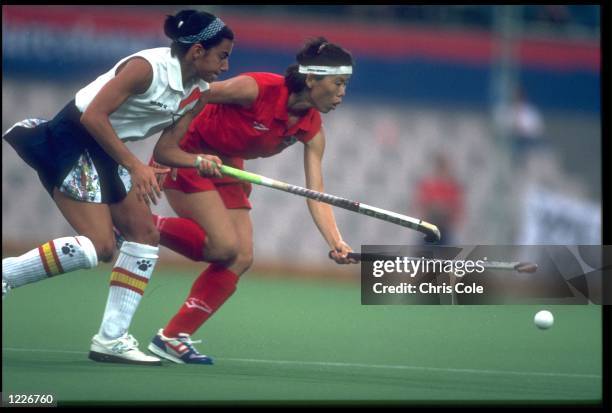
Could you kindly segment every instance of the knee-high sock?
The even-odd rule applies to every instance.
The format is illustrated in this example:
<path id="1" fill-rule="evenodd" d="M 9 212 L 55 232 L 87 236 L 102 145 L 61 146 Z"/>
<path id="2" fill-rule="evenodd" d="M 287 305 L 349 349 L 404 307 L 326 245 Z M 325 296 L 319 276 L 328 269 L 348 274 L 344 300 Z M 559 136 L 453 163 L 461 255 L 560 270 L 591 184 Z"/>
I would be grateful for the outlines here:
<path id="1" fill-rule="evenodd" d="M 190 219 L 179 217 L 164 217 L 154 215 L 154 219 L 157 228 L 160 233 L 160 244 L 186 257 L 196 261 L 204 261 L 203 251 L 206 241 L 206 234 L 203 228 L 194 221 Z"/>
<path id="2" fill-rule="evenodd" d="M 77 270 L 93 268 L 98 264 L 97 254 L 93 244 L 86 236 L 78 236 L 74 237 L 63 237 L 52 240 L 18 257 L 10 257 L 2 260 L 2 275 L 4 280 L 8 282 L 11 287 L 15 288 L 60 274 Z"/>
<path id="3" fill-rule="evenodd" d="M 230 296 L 234 293 L 239 277 L 222 265 L 213 263 L 198 277 L 194 283 L 187 299 L 178 312 L 167 325 L 163 330 L 163 334 L 167 337 L 177 337 L 179 333 L 193 334 L 206 320 L 212 316 Z"/>
<path id="4" fill-rule="evenodd" d="M 145 288 L 151 276 L 158 258 L 158 247 L 125 241 L 122 245 L 115 265 L 111 274 L 109 294 L 99 332 L 105 339 L 115 339 L 126 333 L 130 325 L 133 316 L 139 304 Z"/>

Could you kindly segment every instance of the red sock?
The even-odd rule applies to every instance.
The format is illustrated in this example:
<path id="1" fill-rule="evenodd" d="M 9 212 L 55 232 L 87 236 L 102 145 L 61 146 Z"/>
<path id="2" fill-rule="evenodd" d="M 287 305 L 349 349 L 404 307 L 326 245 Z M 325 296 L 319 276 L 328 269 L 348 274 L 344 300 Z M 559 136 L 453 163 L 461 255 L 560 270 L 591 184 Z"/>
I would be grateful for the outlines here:
<path id="1" fill-rule="evenodd" d="M 204 261 L 203 250 L 206 241 L 206 234 L 203 228 L 199 226 L 196 222 L 190 219 L 178 217 L 164 217 L 153 215 L 154 222 L 160 233 L 160 244 L 186 257 L 196 261 Z"/>
<path id="2" fill-rule="evenodd" d="M 239 277 L 222 265 L 213 263 L 198 277 L 192 286 L 191 290 L 187 299 L 178 312 L 170 321 L 164 329 L 163 334 L 167 337 L 177 337 L 179 333 L 193 334 L 206 320 L 214 314 L 225 301 L 234 293 Z"/>

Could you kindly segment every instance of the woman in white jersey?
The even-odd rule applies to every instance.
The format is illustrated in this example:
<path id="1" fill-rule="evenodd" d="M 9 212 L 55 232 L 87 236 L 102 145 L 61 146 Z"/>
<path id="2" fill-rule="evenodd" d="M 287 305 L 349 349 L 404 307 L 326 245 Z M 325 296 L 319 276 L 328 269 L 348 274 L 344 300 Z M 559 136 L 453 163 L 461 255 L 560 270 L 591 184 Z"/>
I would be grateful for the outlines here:
<path id="1" fill-rule="evenodd" d="M 123 233 L 128 242 L 123 244 L 111 274 L 110 290 L 100 330 L 93 338 L 89 357 L 95 361 L 159 365 L 161 360 L 146 355 L 139 350 L 137 341 L 128 333 L 128 328 L 157 260 L 159 235 L 153 223 L 148 203 L 155 203 L 161 192 L 155 176 L 168 170 L 145 165 L 128 149 L 124 142 L 143 139 L 163 130 L 169 131 L 163 136 L 183 136 L 193 118 L 205 104 L 209 83 L 228 68 L 228 59 L 233 46 L 233 33 L 220 19 L 209 13 L 185 10 L 166 18 L 164 28 L 166 35 L 173 40 L 171 47 L 144 50 L 121 60 L 108 72 L 77 92 L 74 100 L 70 102 L 50 121 L 30 119 L 17 123 L 3 135 L 26 163 L 36 170 L 43 185 L 67 220 L 79 235 L 52 240 L 21 256 L 2 259 L 3 298 L 9 290 L 59 274 L 96 266 L 98 260 L 109 262 L 114 257 L 115 244 L 113 225 Z M 173 167 L 197 167 L 204 176 L 221 176 L 212 163 L 222 163 L 216 156 L 202 155 L 203 159 L 184 151 L 174 151 Z"/>

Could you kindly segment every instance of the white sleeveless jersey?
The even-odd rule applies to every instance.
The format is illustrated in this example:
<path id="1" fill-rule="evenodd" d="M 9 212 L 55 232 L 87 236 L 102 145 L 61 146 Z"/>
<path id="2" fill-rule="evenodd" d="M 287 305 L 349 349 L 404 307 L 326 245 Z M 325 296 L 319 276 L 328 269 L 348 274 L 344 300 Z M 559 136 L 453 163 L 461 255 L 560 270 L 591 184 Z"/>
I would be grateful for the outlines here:
<path id="1" fill-rule="evenodd" d="M 108 81 L 115 77 L 117 68 L 128 59 L 138 56 L 144 58 L 151 64 L 153 71 L 153 78 L 150 86 L 145 93 L 131 96 L 114 112 L 109 116 L 110 122 L 119 138 L 124 141 L 140 140 L 148 137 L 160 131 L 169 126 L 197 103 L 198 92 L 203 92 L 209 88 L 209 83 L 199 79 L 187 85 L 183 84 L 180 64 L 178 58 L 171 56 L 170 48 L 163 47 L 140 51 L 121 60 L 110 70 L 77 92 L 75 99 L 76 106 L 83 113 L 100 90 Z"/>

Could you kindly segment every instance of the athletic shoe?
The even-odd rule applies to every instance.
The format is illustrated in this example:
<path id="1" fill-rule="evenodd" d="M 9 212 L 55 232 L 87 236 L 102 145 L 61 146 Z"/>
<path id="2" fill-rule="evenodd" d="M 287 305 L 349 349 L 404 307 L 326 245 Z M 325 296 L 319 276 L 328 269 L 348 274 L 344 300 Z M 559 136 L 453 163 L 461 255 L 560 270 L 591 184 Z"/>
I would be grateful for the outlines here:
<path id="1" fill-rule="evenodd" d="M 138 342 L 134 337 L 127 333 L 117 339 L 107 340 L 98 334 L 94 335 L 90 349 L 89 358 L 95 361 L 102 362 L 132 364 L 147 365 L 161 365 L 161 360 L 157 358 L 145 354 L 138 349 Z"/>
<path id="2" fill-rule="evenodd" d="M 165 337 L 162 333 L 164 329 L 160 329 L 149 345 L 148 350 L 154 354 L 178 364 L 205 364 L 209 365 L 213 364 L 213 359 L 205 355 L 200 354 L 193 345 L 202 341 L 193 341 L 188 334 L 180 333 L 177 338 L 171 338 Z"/>
<path id="3" fill-rule="evenodd" d="M 11 289 L 11 287 L 7 281 L 3 278 L 2 279 L 2 298 L 4 301 L 5 296 L 8 294 Z"/>

